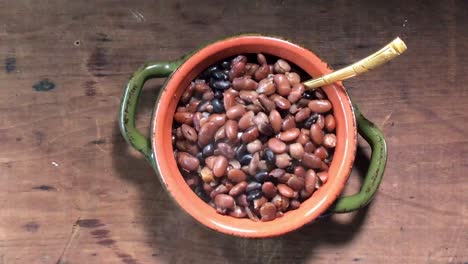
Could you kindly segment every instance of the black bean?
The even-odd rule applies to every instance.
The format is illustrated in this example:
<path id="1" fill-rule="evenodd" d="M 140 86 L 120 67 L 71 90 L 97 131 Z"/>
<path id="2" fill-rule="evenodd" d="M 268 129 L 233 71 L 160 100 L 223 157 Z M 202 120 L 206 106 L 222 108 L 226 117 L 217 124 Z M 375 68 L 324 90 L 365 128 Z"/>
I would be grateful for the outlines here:
<path id="1" fill-rule="evenodd" d="M 213 99 L 211 102 L 212 107 L 213 105 L 213 112 L 216 113 L 224 113 L 225 111 L 224 105 L 222 101 L 218 99 Z"/>
<path id="2" fill-rule="evenodd" d="M 255 176 L 255 180 L 259 182 L 265 182 L 269 177 L 269 173 L 266 171 L 262 171 L 258 172 Z"/>
<path id="3" fill-rule="evenodd" d="M 274 152 L 270 149 L 266 149 L 264 152 L 264 157 L 267 162 L 271 164 L 275 164 L 276 161 Z"/>
<path id="4" fill-rule="evenodd" d="M 305 128 L 309 129 L 312 125 L 316 123 L 319 117 L 320 116 L 316 113 L 313 114 L 307 119 L 306 120 L 304 123 L 304 128 Z"/>
<path id="5" fill-rule="evenodd" d="M 241 159 L 244 155 L 248 153 L 247 146 L 246 144 L 241 144 L 243 145 L 238 146 L 235 151 L 236 151 L 236 158 L 237 160 L 241 160 Z"/>
<path id="6" fill-rule="evenodd" d="M 252 159 L 254 157 L 250 154 L 246 154 L 240 158 L 239 161 L 241 165 L 248 165 Z"/>
<path id="7" fill-rule="evenodd" d="M 196 155 L 196 157 L 199 161 L 201 166 L 205 165 L 205 161 L 204 156 L 202 152 L 198 152 Z"/>
<path id="8" fill-rule="evenodd" d="M 209 68 L 202 73 L 202 76 L 205 78 L 209 78 L 214 71 L 218 70 L 218 66 L 214 65 L 216 66 L 213 66 Z"/>
<path id="9" fill-rule="evenodd" d="M 211 144 L 206 145 L 203 149 L 202 151 L 203 155 L 205 158 L 209 156 L 212 156 L 214 152 L 215 146 L 214 148 L 214 143 L 209 143 Z"/>
<path id="10" fill-rule="evenodd" d="M 260 190 L 262 185 L 261 183 L 255 181 L 251 181 L 251 183 L 250 181 L 246 188 L 246 192 L 249 193 L 255 190 Z"/>
<path id="11" fill-rule="evenodd" d="M 229 70 L 231 67 L 231 62 L 227 61 L 223 61 L 220 65 L 222 66 L 220 67 L 226 70 Z"/>
<path id="12" fill-rule="evenodd" d="M 251 192 L 247 195 L 247 201 L 249 201 L 249 202 L 254 200 L 260 198 L 260 197 L 262 194 L 261 190 L 255 190 Z"/>
<path id="13" fill-rule="evenodd" d="M 229 77 L 222 71 L 218 70 L 214 71 L 211 74 L 212 77 L 217 80 L 228 80 Z"/>
<path id="14" fill-rule="evenodd" d="M 194 191 L 197 195 L 200 198 L 205 202 L 209 202 L 211 200 L 209 196 L 206 193 L 201 185 L 200 185 L 196 187 Z"/>
<path id="15" fill-rule="evenodd" d="M 306 90 L 302 95 L 303 98 L 308 99 L 313 99 L 315 98 L 314 93 L 314 91 L 312 90 Z"/>
<path id="16" fill-rule="evenodd" d="M 215 89 L 216 90 L 225 90 L 232 86 L 230 81 L 219 80 L 215 80 L 212 78 L 210 82 L 211 87 Z"/>
<path id="17" fill-rule="evenodd" d="M 214 93 L 214 98 L 219 99 L 223 99 L 224 96 L 223 91 L 216 90 Z"/>

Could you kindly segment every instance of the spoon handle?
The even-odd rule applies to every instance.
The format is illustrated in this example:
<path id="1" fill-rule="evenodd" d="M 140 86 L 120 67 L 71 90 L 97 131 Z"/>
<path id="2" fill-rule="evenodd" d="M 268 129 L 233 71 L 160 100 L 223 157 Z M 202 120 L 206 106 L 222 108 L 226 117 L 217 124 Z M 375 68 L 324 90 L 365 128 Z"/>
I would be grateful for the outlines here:
<path id="1" fill-rule="evenodd" d="M 316 89 L 322 86 L 330 84 L 335 82 L 340 81 L 353 77 L 374 69 L 383 64 L 393 59 L 404 52 L 407 48 L 404 42 L 398 37 L 380 50 L 361 60 L 356 62 L 353 64 L 346 67 L 323 76 L 315 79 L 309 80 L 303 83 L 306 89 Z"/>

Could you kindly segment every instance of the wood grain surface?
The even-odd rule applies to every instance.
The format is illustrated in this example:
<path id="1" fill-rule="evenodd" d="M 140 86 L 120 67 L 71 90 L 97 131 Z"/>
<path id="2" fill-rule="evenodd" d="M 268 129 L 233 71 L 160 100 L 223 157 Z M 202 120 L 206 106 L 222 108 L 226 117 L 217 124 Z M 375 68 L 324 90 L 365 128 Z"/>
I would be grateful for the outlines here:
<path id="1" fill-rule="evenodd" d="M 97 263 L 464 263 L 468 260 L 468 1 L 142 1 L 60 1 L 0 0 L 0 59 L 4 66 L 0 73 L 0 263 L 58 263 L 62 264 Z M 258 32 L 283 36 L 312 50 L 335 68 L 342 67 L 375 51 L 398 35 L 406 42 L 409 49 L 404 55 L 375 71 L 345 82 L 349 92 L 364 114 L 385 132 L 389 150 L 388 166 L 380 189 L 372 204 L 360 212 L 336 216 L 313 223 L 281 237 L 261 240 L 241 239 L 220 234 L 203 227 L 177 207 L 164 191 L 151 168 L 140 155 L 127 146 L 120 134 L 117 118 L 123 88 L 131 73 L 146 61 L 172 60 L 206 42 L 240 32 Z M 147 131 L 156 92 L 163 80 L 154 80 L 147 83 L 140 105 L 138 127 Z M 358 191 L 360 179 L 368 164 L 369 147 L 362 141 L 346 193 Z"/>

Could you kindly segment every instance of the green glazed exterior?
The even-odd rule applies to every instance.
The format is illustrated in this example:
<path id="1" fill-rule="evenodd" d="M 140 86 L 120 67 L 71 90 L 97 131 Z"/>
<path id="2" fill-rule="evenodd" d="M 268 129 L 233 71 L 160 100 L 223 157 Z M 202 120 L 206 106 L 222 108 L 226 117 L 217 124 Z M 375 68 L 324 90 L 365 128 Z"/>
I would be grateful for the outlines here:
<path id="1" fill-rule="evenodd" d="M 128 144 L 143 154 L 147 161 L 152 165 L 156 172 L 159 172 L 155 161 L 150 139 L 146 138 L 135 126 L 135 115 L 139 97 L 144 84 L 149 78 L 162 78 L 166 77 L 170 78 L 173 72 L 192 55 L 195 51 L 173 62 L 164 62 L 148 63 L 139 68 L 131 77 L 125 89 L 121 104 L 119 122 L 122 135 Z M 381 182 L 385 169 L 387 157 L 387 149 L 385 140 L 383 134 L 373 123 L 366 119 L 354 104 L 353 105 L 359 134 L 368 142 L 371 147 L 372 151 L 369 167 L 360 190 L 357 194 L 349 196 L 339 197 L 332 206 L 328 209 L 328 213 L 344 213 L 358 210 L 368 204 L 373 198 Z M 165 88 L 166 80 L 161 89 L 156 99 L 156 105 L 161 93 Z"/>

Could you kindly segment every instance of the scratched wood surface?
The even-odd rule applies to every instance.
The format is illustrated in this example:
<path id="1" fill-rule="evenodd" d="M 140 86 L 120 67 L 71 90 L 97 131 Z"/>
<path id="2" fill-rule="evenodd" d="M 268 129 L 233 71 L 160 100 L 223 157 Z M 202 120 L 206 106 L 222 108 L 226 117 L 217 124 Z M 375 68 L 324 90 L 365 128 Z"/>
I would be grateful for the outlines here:
<path id="1" fill-rule="evenodd" d="M 0 1 L 0 58 L 5 66 L 0 72 L 0 264 L 23 263 L 318 263 L 468 263 L 468 113 L 468 1 L 192 1 L 18 1 Z M 337 69 L 371 53 L 399 35 L 410 47 L 406 54 L 376 71 L 346 82 L 350 93 L 363 112 L 383 130 L 387 138 L 389 153 L 387 169 L 379 192 L 372 205 L 357 213 L 337 216 L 308 225 L 298 231 L 276 238 L 261 240 L 240 239 L 219 234 L 203 227 L 179 209 L 164 192 L 151 168 L 138 153 L 129 149 L 120 135 L 117 120 L 120 99 L 125 82 L 134 70 L 145 61 L 174 59 L 203 43 L 226 35 L 252 31 L 284 36 L 311 49 Z M 162 82 L 150 81 L 144 90 L 137 127 L 147 129 L 155 93 Z M 359 189 L 359 178 L 366 170 L 369 147 L 361 140 L 361 148 L 346 193 Z"/>

